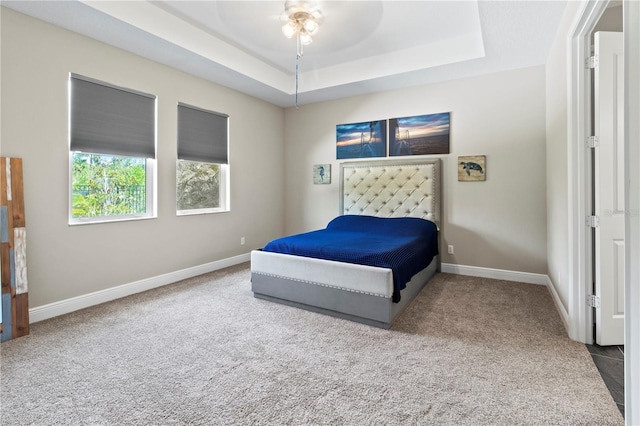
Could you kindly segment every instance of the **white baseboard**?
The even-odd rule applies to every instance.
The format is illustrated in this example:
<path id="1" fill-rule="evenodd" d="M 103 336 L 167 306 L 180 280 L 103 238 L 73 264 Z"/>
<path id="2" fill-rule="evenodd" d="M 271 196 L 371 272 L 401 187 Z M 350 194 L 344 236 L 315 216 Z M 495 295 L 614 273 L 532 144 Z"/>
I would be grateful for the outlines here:
<path id="1" fill-rule="evenodd" d="M 238 264 L 250 261 L 250 253 L 244 254 L 173 272 L 145 279 L 103 290 L 49 304 L 36 307 L 29 310 L 30 323 L 34 323 L 89 307 L 176 282 Z"/>
<path id="2" fill-rule="evenodd" d="M 89 307 L 141 292 L 149 290 L 241 263 L 250 261 L 250 252 L 241 255 L 141 280 L 107 289 L 29 309 L 30 323 L 34 323 Z M 469 266 L 442 263 L 442 272 L 455 274 L 520 282 L 547 286 L 550 292 L 566 328 L 568 324 L 568 315 L 548 275 Z"/>
<path id="3" fill-rule="evenodd" d="M 548 275 L 495 269 L 443 263 L 441 267 L 442 272 L 463 275 L 512 281 L 546 286 L 550 293 L 567 333 L 569 329 L 569 315 L 561 300 L 553 283 Z"/>
<path id="4" fill-rule="evenodd" d="M 546 274 L 539 274 L 522 272 L 496 269 L 452 264 L 442 263 L 441 268 L 442 272 L 463 275 L 511 281 L 518 282 L 541 285 L 548 285 L 549 279 Z"/>
<path id="5" fill-rule="evenodd" d="M 563 322 L 567 334 L 569 334 L 569 315 L 565 307 L 560 298 L 559 294 L 558 294 L 554 284 L 551 279 L 547 275 L 547 287 L 554 301 L 557 310 Z"/>

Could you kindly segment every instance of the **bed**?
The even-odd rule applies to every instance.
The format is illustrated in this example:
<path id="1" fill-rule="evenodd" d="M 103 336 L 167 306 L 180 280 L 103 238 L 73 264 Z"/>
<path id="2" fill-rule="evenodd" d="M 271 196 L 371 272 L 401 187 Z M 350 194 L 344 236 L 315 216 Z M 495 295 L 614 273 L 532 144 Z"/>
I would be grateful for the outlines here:
<path id="1" fill-rule="evenodd" d="M 325 229 L 274 240 L 261 249 L 251 252 L 251 274 L 252 290 L 255 297 L 378 327 L 390 328 L 393 321 L 418 294 L 431 277 L 440 269 L 438 233 L 441 203 L 440 159 L 423 159 L 419 160 L 389 160 L 340 163 L 340 215 L 330 222 Z M 349 227 L 356 227 L 354 235 L 368 228 L 385 228 L 387 223 L 394 225 L 399 222 L 409 222 L 409 231 L 400 231 L 405 237 L 425 231 L 424 251 L 411 250 L 411 255 L 400 255 L 418 261 L 409 267 L 388 262 L 390 258 L 399 257 L 393 252 L 372 263 L 352 259 L 366 255 L 350 255 L 345 246 L 347 261 L 342 257 L 345 253 L 334 254 L 330 247 L 341 249 L 350 240 Z M 316 245 L 302 242 L 311 253 L 300 254 L 290 239 L 303 241 L 317 233 L 337 231 L 348 232 L 336 240 L 332 237 Z M 378 236 L 373 239 L 379 242 L 382 237 Z"/>

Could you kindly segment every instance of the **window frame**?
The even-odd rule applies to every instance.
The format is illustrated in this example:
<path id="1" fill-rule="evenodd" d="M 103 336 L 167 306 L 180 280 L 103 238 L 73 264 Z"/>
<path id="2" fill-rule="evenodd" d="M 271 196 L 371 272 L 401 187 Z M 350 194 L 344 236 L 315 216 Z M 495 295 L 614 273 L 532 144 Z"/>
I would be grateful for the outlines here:
<path id="1" fill-rule="evenodd" d="M 175 202 L 176 216 L 183 216 L 211 214 L 230 212 L 230 177 L 229 154 L 229 142 L 230 138 L 229 125 L 229 115 L 211 110 L 205 109 L 181 102 L 178 102 L 176 107 L 177 143 L 177 153 L 175 167 L 175 173 L 176 179 L 175 186 L 176 204 Z M 219 118 L 222 117 L 225 119 L 225 134 L 226 138 L 225 142 L 226 150 L 224 158 L 227 162 L 205 161 L 199 160 L 192 157 L 186 158 L 181 158 L 180 149 L 180 136 L 182 133 L 180 129 L 180 108 L 184 108 L 193 110 L 198 113 L 203 113 L 210 114 Z M 220 172 L 218 193 L 219 199 L 219 207 L 194 209 L 178 209 L 177 201 L 178 197 L 178 163 L 181 161 L 188 161 L 196 163 L 209 164 L 217 164 Z"/>
<path id="2" fill-rule="evenodd" d="M 219 207 L 211 208 L 192 209 L 182 210 L 178 209 L 177 202 L 177 165 L 180 159 L 176 159 L 176 216 L 184 216 L 223 213 L 230 212 L 229 185 L 229 164 L 225 164 L 202 162 L 199 163 L 216 164 L 220 167 L 219 188 Z"/>
<path id="3" fill-rule="evenodd" d="M 140 157 L 109 153 L 94 153 L 86 151 L 71 151 L 72 127 L 72 79 L 76 78 L 104 86 L 110 88 L 148 97 L 153 100 L 153 139 L 154 151 L 157 157 L 158 127 L 158 101 L 157 96 L 126 88 L 73 73 L 69 73 L 68 78 L 68 174 L 68 225 L 72 226 L 79 225 L 94 224 L 140 220 L 153 219 L 157 218 L 157 158 Z M 145 159 L 145 189 L 146 213 L 132 214 L 85 217 L 73 217 L 73 157 L 76 152 L 98 155 L 116 156 Z"/>
<path id="4" fill-rule="evenodd" d="M 69 225 L 73 226 L 77 225 L 103 223 L 151 219 L 157 218 L 157 186 L 156 159 L 145 158 L 145 167 L 146 213 L 104 216 L 82 217 L 73 217 L 73 157 L 74 153 L 84 151 L 69 151 L 69 182 L 68 186 L 69 190 L 69 198 L 68 202 L 69 210 Z M 90 153 L 96 155 L 111 155 L 109 154 L 100 154 Z M 142 158 L 140 157 L 130 157 L 133 158 Z"/>

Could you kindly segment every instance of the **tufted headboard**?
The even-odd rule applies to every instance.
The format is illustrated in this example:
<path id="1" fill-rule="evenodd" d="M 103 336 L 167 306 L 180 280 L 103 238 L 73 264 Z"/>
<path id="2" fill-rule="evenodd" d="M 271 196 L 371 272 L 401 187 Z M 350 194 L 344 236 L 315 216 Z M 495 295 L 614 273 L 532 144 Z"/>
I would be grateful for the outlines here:
<path id="1" fill-rule="evenodd" d="M 430 220 L 440 226 L 441 206 L 441 186 L 440 159 L 430 158 L 418 160 L 389 160 L 341 163 L 340 172 L 340 214 L 367 215 L 382 217 L 417 217 Z"/>

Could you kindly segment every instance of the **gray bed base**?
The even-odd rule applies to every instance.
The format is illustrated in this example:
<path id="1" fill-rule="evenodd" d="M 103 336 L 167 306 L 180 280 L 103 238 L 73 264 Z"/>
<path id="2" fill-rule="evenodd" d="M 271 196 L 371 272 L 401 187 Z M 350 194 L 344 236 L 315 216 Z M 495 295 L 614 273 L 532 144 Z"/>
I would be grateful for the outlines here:
<path id="1" fill-rule="evenodd" d="M 366 294 L 295 280 L 288 278 L 262 274 L 258 272 L 252 272 L 251 280 L 254 297 L 274 302 L 365 324 L 386 329 L 390 328 L 393 321 L 402 311 L 418 294 L 435 273 L 440 272 L 440 257 L 436 256 L 428 267 L 417 273 L 401 292 L 401 301 L 394 304 L 390 298 Z"/>

